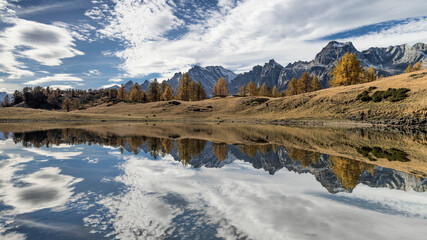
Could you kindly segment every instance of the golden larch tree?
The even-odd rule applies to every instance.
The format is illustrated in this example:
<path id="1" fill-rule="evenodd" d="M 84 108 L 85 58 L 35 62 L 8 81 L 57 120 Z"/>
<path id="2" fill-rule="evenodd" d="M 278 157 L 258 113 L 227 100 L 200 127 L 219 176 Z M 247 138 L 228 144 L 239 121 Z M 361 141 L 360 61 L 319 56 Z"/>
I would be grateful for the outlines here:
<path id="1" fill-rule="evenodd" d="M 287 90 L 285 91 L 285 95 L 287 96 L 296 95 L 298 92 L 298 84 L 297 86 L 298 80 L 296 78 L 292 78 L 288 84 Z"/>
<path id="2" fill-rule="evenodd" d="M 275 98 L 279 97 L 279 93 L 276 85 L 274 85 L 272 92 L 272 97 Z"/>
<path id="3" fill-rule="evenodd" d="M 362 67 L 360 66 L 360 62 L 357 58 L 355 53 L 349 53 L 347 52 L 338 62 L 336 66 L 332 72 L 332 78 L 329 83 L 330 87 L 334 87 L 346 85 L 351 85 L 356 84 L 363 83 L 363 75 L 364 71 Z"/>
<path id="4" fill-rule="evenodd" d="M 311 91 L 317 91 L 322 89 L 322 87 L 318 78 L 315 74 L 311 82 Z"/>
<path id="5" fill-rule="evenodd" d="M 258 92 L 258 88 L 256 84 L 252 81 L 251 81 L 247 84 L 246 88 L 247 92 L 248 92 L 249 96 L 257 96 Z"/>

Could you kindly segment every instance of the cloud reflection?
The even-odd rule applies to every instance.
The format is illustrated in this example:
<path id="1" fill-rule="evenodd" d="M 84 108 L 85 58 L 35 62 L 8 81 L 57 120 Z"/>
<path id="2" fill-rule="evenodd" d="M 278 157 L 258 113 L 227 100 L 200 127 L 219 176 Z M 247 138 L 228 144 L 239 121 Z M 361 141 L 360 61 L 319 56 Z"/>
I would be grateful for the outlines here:
<path id="1" fill-rule="evenodd" d="M 268 176 L 265 172 L 247 167 L 247 163 L 237 161 L 220 169 L 205 168 L 197 169 L 182 167 L 169 156 L 155 161 L 136 156 L 124 156 L 125 163 L 121 165 L 125 173 L 115 180 L 125 184 L 129 189 L 121 195 L 104 197 L 99 203 L 103 205 L 108 214 L 94 214 L 85 219 L 86 223 L 94 228 L 103 229 L 109 223 L 113 224 L 112 234 L 121 239 L 137 239 L 150 236 L 156 238 L 184 236 L 191 238 L 202 237 L 205 230 L 212 227 L 217 237 L 232 239 L 244 236 L 255 239 L 397 239 L 403 239 L 410 234 L 414 238 L 426 236 L 425 219 L 419 218 L 412 219 L 399 215 L 390 215 L 370 209 L 364 205 L 354 206 L 318 196 L 312 193 L 327 193 L 311 175 L 280 171 L 273 176 Z M 411 192 L 396 198 L 400 205 L 415 216 L 419 208 L 411 208 L 412 198 L 420 198 L 422 193 Z M 373 201 L 388 205 L 388 208 L 395 208 L 396 204 L 387 203 L 383 196 L 373 194 Z M 352 194 L 338 193 L 349 198 L 363 197 L 367 193 L 362 190 Z M 383 189 L 389 196 L 397 196 L 400 192 L 387 189 Z M 417 203 L 427 209 L 426 200 Z M 399 231 L 380 231 L 389 228 L 399 229 Z M 201 224 L 206 222 L 207 226 Z"/>

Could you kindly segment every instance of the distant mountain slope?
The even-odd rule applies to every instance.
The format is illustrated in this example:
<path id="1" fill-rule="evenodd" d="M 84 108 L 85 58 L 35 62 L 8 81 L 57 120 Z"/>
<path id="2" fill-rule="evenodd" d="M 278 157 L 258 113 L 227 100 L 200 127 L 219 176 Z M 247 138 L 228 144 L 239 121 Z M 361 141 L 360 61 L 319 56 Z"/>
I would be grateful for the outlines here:
<path id="1" fill-rule="evenodd" d="M 331 41 L 319 52 L 313 60 L 308 62 L 302 61 L 295 62 L 283 67 L 271 60 L 262 67 L 258 66 L 254 67 L 250 72 L 239 74 L 232 82 L 231 87 L 231 91 L 235 94 L 241 85 L 246 84 L 250 81 L 254 81 L 259 87 L 265 82 L 271 89 L 275 84 L 281 92 L 285 90 L 289 82 L 293 77 L 298 78 L 305 72 L 318 76 L 323 88 L 328 87 L 328 83 L 330 79 L 330 75 L 337 61 L 347 52 L 354 53 L 361 62 L 362 66 L 367 67 L 374 66 L 379 75 L 390 76 L 402 73 L 409 64 L 414 64 L 420 60 L 427 66 L 427 45 L 423 43 L 418 43 L 412 46 L 404 45 L 391 46 L 387 48 L 371 48 L 361 52 L 356 49 L 351 42 L 341 43 L 335 41 Z M 280 74 L 276 73 L 280 68 Z"/>
<path id="2" fill-rule="evenodd" d="M 278 63 L 273 59 L 266 63 L 262 66 L 258 65 L 253 67 L 250 71 L 244 73 L 238 74 L 221 66 L 209 66 L 207 67 L 195 66 L 188 70 L 190 77 L 197 82 L 200 81 L 205 89 L 208 95 L 212 94 L 213 87 L 220 77 L 224 77 L 229 82 L 229 89 L 231 94 L 237 94 L 239 88 L 243 85 L 253 81 L 260 87 L 265 82 L 271 89 L 275 84 L 280 92 L 286 90 L 288 83 L 293 77 L 298 78 L 305 72 L 318 76 L 323 88 L 327 88 L 330 79 L 330 75 L 337 61 L 347 52 L 354 53 L 361 62 L 361 65 L 367 68 L 373 65 L 379 76 L 391 76 L 403 73 L 409 64 L 414 64 L 420 60 L 425 67 L 427 64 L 427 44 L 422 43 L 418 43 L 412 46 L 407 44 L 392 46 L 384 48 L 373 47 L 363 51 L 358 51 L 351 42 L 343 43 L 331 41 L 310 61 L 299 61 L 291 63 L 284 67 Z M 179 72 L 173 75 L 171 79 L 165 80 L 176 90 L 178 87 L 178 83 L 183 73 Z M 147 90 L 150 81 L 146 81 L 140 84 L 143 90 Z M 125 84 L 125 88 L 128 92 L 134 83 L 130 81 Z M 112 88 L 119 88 L 117 86 Z"/>
<path id="3" fill-rule="evenodd" d="M 204 88 L 207 94 L 210 95 L 212 92 L 214 84 L 218 81 L 218 79 L 222 77 L 226 79 L 230 83 L 237 75 L 233 71 L 226 69 L 221 66 L 212 66 L 202 67 L 197 65 L 189 69 L 188 74 L 194 81 L 198 82 L 200 81 Z M 166 81 L 175 89 L 179 88 L 178 87 L 179 80 L 183 74 L 181 72 L 173 74 L 175 75 L 171 78 Z"/>
<path id="4" fill-rule="evenodd" d="M 4 97 L 8 94 L 5 92 L 0 92 L 0 103 L 2 103 L 4 99 Z"/>

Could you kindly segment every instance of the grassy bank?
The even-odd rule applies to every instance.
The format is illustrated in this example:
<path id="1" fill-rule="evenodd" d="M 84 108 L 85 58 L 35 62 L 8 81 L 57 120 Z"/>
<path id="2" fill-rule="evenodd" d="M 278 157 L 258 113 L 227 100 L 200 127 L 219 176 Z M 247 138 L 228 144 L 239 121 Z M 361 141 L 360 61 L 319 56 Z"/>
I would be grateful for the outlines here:
<path id="1" fill-rule="evenodd" d="M 287 121 L 294 120 L 301 122 L 328 123 L 352 124 L 361 120 L 369 122 L 387 119 L 415 118 L 422 119 L 427 117 L 427 70 L 385 78 L 370 83 L 325 89 L 315 92 L 280 98 L 254 97 L 238 97 L 214 98 L 196 102 L 171 101 L 169 102 L 104 104 L 88 109 L 69 112 L 43 110 L 20 108 L 0 108 L 0 121 L 36 120 L 43 121 L 143 121 L 151 120 L 184 121 L 216 121 L 257 122 Z M 398 102 L 383 101 L 379 102 L 364 102 L 356 99 L 358 94 L 375 86 L 375 91 L 385 91 L 389 88 L 409 88 L 408 97 Z"/>

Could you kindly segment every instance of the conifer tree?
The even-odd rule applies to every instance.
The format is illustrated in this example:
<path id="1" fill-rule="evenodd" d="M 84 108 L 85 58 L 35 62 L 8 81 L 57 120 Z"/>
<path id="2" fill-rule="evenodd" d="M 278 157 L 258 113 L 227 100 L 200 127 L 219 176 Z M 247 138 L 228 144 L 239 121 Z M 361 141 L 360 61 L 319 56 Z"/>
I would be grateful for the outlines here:
<path id="1" fill-rule="evenodd" d="M 148 94 L 149 101 L 154 102 L 159 101 L 161 93 L 159 92 L 160 88 L 159 84 L 157 80 L 158 79 L 154 79 L 149 85 L 147 94 Z"/>
<path id="2" fill-rule="evenodd" d="M 66 97 L 63 102 L 62 105 L 62 109 L 65 111 L 69 112 L 72 108 L 72 104 L 71 100 L 67 97 Z"/>
<path id="3" fill-rule="evenodd" d="M 229 95 L 228 85 L 226 79 L 221 77 L 222 78 L 219 78 L 218 82 L 214 85 L 212 95 L 217 96 L 225 96 Z"/>
<path id="4" fill-rule="evenodd" d="M 246 86 L 244 83 L 239 89 L 238 94 L 239 96 L 243 97 L 247 95 Z"/>
<path id="5" fill-rule="evenodd" d="M 309 73 L 305 72 L 304 72 L 299 80 L 298 79 L 297 86 L 297 94 L 306 93 L 306 92 L 310 92 L 311 84 L 312 79 Z"/>
<path id="6" fill-rule="evenodd" d="M 168 83 L 162 95 L 162 97 L 161 97 L 163 101 L 168 101 L 173 99 L 173 90 L 172 88 Z"/>
<path id="7" fill-rule="evenodd" d="M 196 98 L 197 101 L 199 101 L 203 100 L 207 98 L 207 95 L 200 81 L 196 84 L 195 88 Z"/>
<path id="8" fill-rule="evenodd" d="M 409 73 L 412 72 L 412 68 L 413 70 L 412 65 L 413 64 L 409 64 L 406 69 L 405 72 L 405 73 Z"/>
<path id="9" fill-rule="evenodd" d="M 285 95 L 287 96 L 296 95 L 298 92 L 298 80 L 296 78 L 292 78 L 290 82 L 288 84 L 287 90 L 285 91 Z"/>
<path id="10" fill-rule="evenodd" d="M 139 84 L 135 83 L 132 87 L 129 93 L 129 100 L 135 102 L 142 102 L 142 90 Z"/>
<path id="11" fill-rule="evenodd" d="M 375 70 L 372 65 L 370 68 L 366 70 L 366 82 L 371 82 L 376 80 L 377 78 L 375 71 Z"/>
<path id="12" fill-rule="evenodd" d="M 321 85 L 317 76 L 315 75 L 314 74 L 313 80 L 311 82 L 311 91 L 317 91 L 322 89 Z"/>
<path id="13" fill-rule="evenodd" d="M 263 84 L 260 89 L 259 92 L 259 94 L 257 95 L 262 96 L 267 96 L 267 97 L 271 96 L 271 92 L 270 88 L 265 84 L 267 83 L 263 83 Z"/>
<path id="14" fill-rule="evenodd" d="M 332 87 L 347 85 L 358 84 L 363 82 L 363 69 L 360 65 L 360 61 L 357 59 L 356 54 L 347 52 L 338 62 L 336 66 L 332 72 L 332 78 L 329 84 Z"/>
<path id="15" fill-rule="evenodd" d="M 272 92 L 272 97 L 275 98 L 279 97 L 279 95 L 278 90 L 276 85 L 274 85 Z"/>
<path id="16" fill-rule="evenodd" d="M 124 86 L 122 83 L 121 86 L 118 91 L 117 96 L 117 98 L 122 100 L 126 99 L 126 92 L 124 88 Z"/>
<path id="17" fill-rule="evenodd" d="M 252 81 L 250 81 L 247 86 L 246 88 L 249 95 L 250 96 L 257 96 L 258 92 L 258 88 L 256 84 Z"/>
<path id="18" fill-rule="evenodd" d="M 79 110 L 81 106 L 80 105 L 80 99 L 78 98 L 77 97 L 74 101 L 73 105 L 73 109 L 75 110 Z"/>
<path id="19" fill-rule="evenodd" d="M 179 81 L 178 94 L 177 98 L 184 101 L 188 101 L 190 100 L 191 92 L 191 87 L 190 89 L 191 81 L 192 81 L 188 73 L 184 73 Z"/>
<path id="20" fill-rule="evenodd" d="M 419 61 L 413 66 L 412 71 L 418 71 L 422 69 L 422 66 L 420 61 Z"/>

